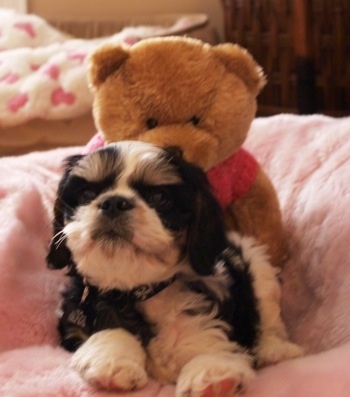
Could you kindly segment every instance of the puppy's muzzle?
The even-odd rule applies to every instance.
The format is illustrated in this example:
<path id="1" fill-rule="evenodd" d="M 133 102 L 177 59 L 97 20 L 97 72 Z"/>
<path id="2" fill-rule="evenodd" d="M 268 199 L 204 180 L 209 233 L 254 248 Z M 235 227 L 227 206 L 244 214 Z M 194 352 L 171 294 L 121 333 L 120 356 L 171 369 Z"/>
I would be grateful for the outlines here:
<path id="1" fill-rule="evenodd" d="M 113 195 L 115 196 L 110 196 L 104 199 L 98 206 L 101 213 L 107 217 L 112 220 L 119 216 L 121 214 L 134 208 L 135 208 L 135 203 L 133 199 L 128 198 L 121 196 Z"/>

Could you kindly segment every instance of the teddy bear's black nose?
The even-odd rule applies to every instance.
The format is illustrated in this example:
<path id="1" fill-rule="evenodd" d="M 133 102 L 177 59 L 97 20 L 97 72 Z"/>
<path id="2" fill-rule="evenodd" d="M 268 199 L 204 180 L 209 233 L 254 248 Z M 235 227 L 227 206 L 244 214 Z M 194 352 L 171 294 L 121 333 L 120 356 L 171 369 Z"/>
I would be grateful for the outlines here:
<path id="1" fill-rule="evenodd" d="M 103 212 L 103 214 L 112 219 L 116 217 L 122 212 L 133 209 L 135 206 L 134 200 L 129 198 L 127 198 L 120 196 L 110 196 L 106 198 L 98 205 L 99 209 Z"/>

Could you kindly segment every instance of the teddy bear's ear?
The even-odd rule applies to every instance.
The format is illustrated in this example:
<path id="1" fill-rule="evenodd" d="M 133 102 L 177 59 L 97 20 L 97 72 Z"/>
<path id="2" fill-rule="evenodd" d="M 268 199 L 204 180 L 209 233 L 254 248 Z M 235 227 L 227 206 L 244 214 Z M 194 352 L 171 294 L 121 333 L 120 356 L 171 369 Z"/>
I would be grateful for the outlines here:
<path id="1" fill-rule="evenodd" d="M 109 44 L 101 47 L 91 54 L 89 58 L 89 65 L 88 76 L 89 82 L 95 89 L 99 87 L 107 78 L 110 75 L 121 67 L 121 66 L 129 56 L 128 50 L 121 46 Z"/>
<path id="2" fill-rule="evenodd" d="M 214 52 L 229 72 L 234 73 L 241 78 L 248 88 L 254 95 L 258 95 L 259 93 L 266 83 L 266 79 L 262 69 L 256 62 L 248 51 L 236 44 L 225 43 L 227 44 L 220 44 L 213 47 Z"/>

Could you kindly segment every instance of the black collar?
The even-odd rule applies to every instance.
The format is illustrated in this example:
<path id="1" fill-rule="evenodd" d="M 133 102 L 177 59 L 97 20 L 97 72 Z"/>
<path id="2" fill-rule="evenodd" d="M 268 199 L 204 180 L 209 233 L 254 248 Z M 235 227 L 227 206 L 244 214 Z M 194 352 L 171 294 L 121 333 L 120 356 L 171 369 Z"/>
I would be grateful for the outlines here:
<path id="1" fill-rule="evenodd" d="M 142 285 L 133 289 L 126 293 L 132 296 L 134 296 L 135 300 L 140 301 L 144 301 L 152 297 L 160 292 L 169 286 L 177 279 L 178 275 L 175 274 L 174 276 L 167 280 L 158 283 L 154 283 L 149 285 Z"/>
<path id="2" fill-rule="evenodd" d="M 127 298 L 134 301 L 144 301 L 154 296 L 162 291 L 173 283 L 177 279 L 178 275 L 176 274 L 169 279 L 162 281 L 158 283 L 147 284 L 136 287 L 131 290 L 127 291 L 118 290 L 118 289 L 109 290 L 105 292 L 98 292 L 99 296 L 110 299 L 114 300 L 116 299 Z M 95 286 L 91 285 L 85 280 L 83 282 L 85 287 L 82 294 L 80 303 L 84 303 L 84 302 L 90 294 L 92 290 L 96 291 L 97 289 Z"/>

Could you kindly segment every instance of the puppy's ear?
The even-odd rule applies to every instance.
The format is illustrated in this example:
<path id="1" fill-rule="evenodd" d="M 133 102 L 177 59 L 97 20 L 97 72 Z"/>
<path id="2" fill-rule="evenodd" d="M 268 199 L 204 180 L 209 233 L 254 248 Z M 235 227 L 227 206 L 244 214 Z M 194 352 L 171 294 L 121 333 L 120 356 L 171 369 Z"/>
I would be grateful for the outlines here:
<path id="1" fill-rule="evenodd" d="M 222 209 L 212 193 L 210 189 L 209 183 L 203 171 L 196 167 L 191 167 L 192 169 L 190 177 L 192 182 L 196 185 L 197 195 L 195 213 L 188 229 L 187 242 L 187 252 L 192 268 L 199 274 L 204 275 L 208 275 L 212 274 L 216 258 L 227 246 L 227 239 L 225 229 Z"/>
<path id="2" fill-rule="evenodd" d="M 54 209 L 53 232 L 53 237 L 50 242 L 49 251 L 46 258 L 47 266 L 52 269 L 61 269 L 68 265 L 71 261 L 71 253 L 66 244 L 65 237 L 62 233 L 64 226 L 64 206 L 66 205 L 62 199 L 62 195 L 66 185 L 67 180 L 71 172 L 73 167 L 83 156 L 82 155 L 70 156 L 65 161 L 65 172 L 59 184 Z"/>

